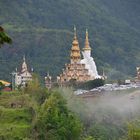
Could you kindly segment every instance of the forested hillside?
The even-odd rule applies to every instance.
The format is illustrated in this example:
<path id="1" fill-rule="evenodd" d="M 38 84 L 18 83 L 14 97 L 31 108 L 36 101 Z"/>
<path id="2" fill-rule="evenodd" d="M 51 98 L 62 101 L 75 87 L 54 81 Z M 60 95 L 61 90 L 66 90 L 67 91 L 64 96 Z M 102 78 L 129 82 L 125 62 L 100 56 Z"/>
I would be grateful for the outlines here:
<path id="1" fill-rule="evenodd" d="M 80 43 L 80 48 L 84 47 L 85 29 L 88 28 L 89 32 L 90 43 L 92 48 L 92 54 L 98 66 L 98 69 L 101 74 L 103 68 L 107 74 L 111 78 L 122 77 L 126 75 L 135 76 L 135 67 L 140 65 L 140 40 L 139 42 L 140 34 L 140 1 L 138 0 L 94 0 L 70 0 L 72 1 L 64 0 L 39 0 L 41 1 L 35 0 L 24 0 L 20 1 L 12 0 L 0 0 L 0 25 L 2 25 L 11 37 L 13 40 L 13 44 L 10 46 L 5 46 L 0 49 L 0 79 L 10 79 L 10 74 L 15 68 L 20 66 L 24 54 L 26 55 L 28 63 L 32 67 L 34 67 L 35 72 L 43 76 L 49 71 L 50 74 L 54 76 L 58 75 L 64 66 L 65 63 L 69 62 L 69 52 L 71 47 L 71 43 L 73 38 L 73 25 L 76 25 L 77 27 L 78 38 Z"/>

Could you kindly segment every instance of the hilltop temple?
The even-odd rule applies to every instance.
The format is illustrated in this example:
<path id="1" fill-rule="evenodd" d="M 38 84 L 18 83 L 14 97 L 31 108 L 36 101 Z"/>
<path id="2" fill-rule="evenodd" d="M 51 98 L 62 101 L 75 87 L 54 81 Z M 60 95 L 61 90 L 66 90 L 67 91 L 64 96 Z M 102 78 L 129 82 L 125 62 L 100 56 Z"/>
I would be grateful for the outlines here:
<path id="1" fill-rule="evenodd" d="M 79 45 L 78 38 L 77 40 L 76 28 L 74 28 L 74 40 L 73 38 L 72 46 L 70 54 L 70 62 L 69 64 L 65 64 L 65 69 L 63 69 L 62 74 L 61 73 L 59 77 L 57 77 L 57 81 L 62 83 L 72 81 L 70 80 L 74 80 L 78 82 L 83 82 L 96 79 L 99 78 L 101 78 L 101 76 L 99 76 L 97 70 L 96 65 L 93 58 L 91 56 L 91 49 L 89 45 L 88 35 L 88 31 L 86 31 L 85 47 L 83 49 L 83 53 L 82 51 L 83 57 L 83 59 L 81 59 L 81 53 Z"/>
<path id="2" fill-rule="evenodd" d="M 13 73 L 13 77 L 14 75 L 13 79 L 13 83 L 15 87 L 22 86 L 20 87 L 25 87 L 28 82 L 32 80 L 32 75 L 28 70 L 28 68 L 26 62 L 25 55 L 23 58 L 23 62 L 21 68 L 22 69 L 18 72 L 16 68 L 16 72 Z"/>

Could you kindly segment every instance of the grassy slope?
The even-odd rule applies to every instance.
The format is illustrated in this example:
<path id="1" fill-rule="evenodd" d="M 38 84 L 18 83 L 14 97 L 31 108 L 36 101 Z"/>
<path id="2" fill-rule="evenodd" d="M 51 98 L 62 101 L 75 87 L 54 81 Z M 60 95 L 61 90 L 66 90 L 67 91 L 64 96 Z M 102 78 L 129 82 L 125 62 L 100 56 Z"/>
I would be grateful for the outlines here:
<path id="1" fill-rule="evenodd" d="M 72 26 L 75 24 L 78 28 L 78 35 L 81 49 L 84 44 L 84 40 L 85 28 L 88 28 L 90 37 L 91 46 L 93 49 L 93 55 L 99 68 L 100 73 L 103 67 L 110 77 L 115 77 L 122 76 L 122 72 L 124 74 L 135 75 L 135 67 L 139 65 L 140 57 L 140 50 L 138 46 L 140 45 L 139 39 L 140 35 L 139 24 L 140 23 L 136 21 L 140 18 L 138 17 L 139 9 L 138 4 L 140 3 L 136 0 L 123 1 L 119 0 L 118 1 L 112 0 L 107 1 L 103 0 L 92 0 L 84 1 L 86 0 L 70 1 L 63 0 L 55 1 L 47 1 L 43 0 L 39 1 L 35 0 L 26 1 L 24 0 L 21 2 L 5 0 L 7 1 L 2 0 L 0 3 L 4 9 L 0 8 L 1 14 L 0 13 L 1 23 L 13 38 L 13 48 L 8 48 L 8 47 L 1 49 L 0 55 L 0 59 L 5 61 L 1 62 L 2 67 L 0 67 L 0 77 L 10 79 L 10 76 L 4 74 L 6 73 L 8 74 L 21 62 L 21 58 L 25 52 L 31 66 L 33 66 L 36 72 L 41 74 L 42 77 L 48 70 L 51 74 L 55 75 L 59 74 L 65 63 L 69 61 L 69 56 L 68 56 L 71 45 L 72 37 L 73 39 L 72 30 Z M 121 74 L 115 71 L 121 71 Z M 133 18 L 128 18 L 131 16 Z"/>
<path id="2" fill-rule="evenodd" d="M 21 108 L 11 108 L 10 105 L 13 102 L 19 102 L 23 101 L 23 96 L 24 95 L 14 95 L 10 94 L 8 95 L 1 95 L 0 98 L 0 139 L 4 139 L 4 140 L 8 139 L 10 140 L 19 139 L 23 139 L 27 137 L 28 137 L 29 133 L 30 133 L 30 129 L 32 120 L 32 116 L 30 111 L 29 108 L 30 107 L 24 107 L 24 106 Z M 28 101 L 26 100 L 28 99 L 24 100 L 24 101 Z"/>

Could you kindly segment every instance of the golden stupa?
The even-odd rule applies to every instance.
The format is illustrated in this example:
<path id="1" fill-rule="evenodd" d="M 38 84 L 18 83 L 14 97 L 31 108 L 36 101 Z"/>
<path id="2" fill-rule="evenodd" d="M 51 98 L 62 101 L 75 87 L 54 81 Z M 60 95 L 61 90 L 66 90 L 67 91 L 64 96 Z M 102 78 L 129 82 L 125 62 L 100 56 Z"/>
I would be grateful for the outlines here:
<path id="1" fill-rule="evenodd" d="M 73 38 L 72 46 L 70 54 L 70 60 L 71 60 L 69 64 L 65 64 L 65 69 L 63 69 L 62 74 L 61 73 L 58 79 L 57 78 L 58 82 L 59 82 L 63 83 L 68 82 L 72 80 L 74 80 L 78 82 L 82 82 L 90 80 L 90 75 L 88 73 L 88 69 L 85 68 L 85 64 L 82 64 L 80 63 L 81 59 L 80 49 L 78 40 L 77 38 L 76 29 L 74 26 L 74 40 Z"/>

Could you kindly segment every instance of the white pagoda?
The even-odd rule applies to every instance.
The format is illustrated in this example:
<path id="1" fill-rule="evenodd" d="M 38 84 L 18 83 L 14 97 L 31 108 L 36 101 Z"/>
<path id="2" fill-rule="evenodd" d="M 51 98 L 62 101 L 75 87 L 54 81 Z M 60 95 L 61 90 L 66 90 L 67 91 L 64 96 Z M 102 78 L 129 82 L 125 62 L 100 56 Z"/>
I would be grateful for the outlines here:
<path id="1" fill-rule="evenodd" d="M 15 87 L 22 86 L 20 87 L 25 87 L 28 82 L 32 80 L 32 75 L 28 70 L 28 68 L 26 62 L 25 55 L 23 58 L 23 62 L 21 68 L 21 69 L 18 73 L 17 68 L 15 73 L 14 71 L 14 78 L 13 82 Z"/>

